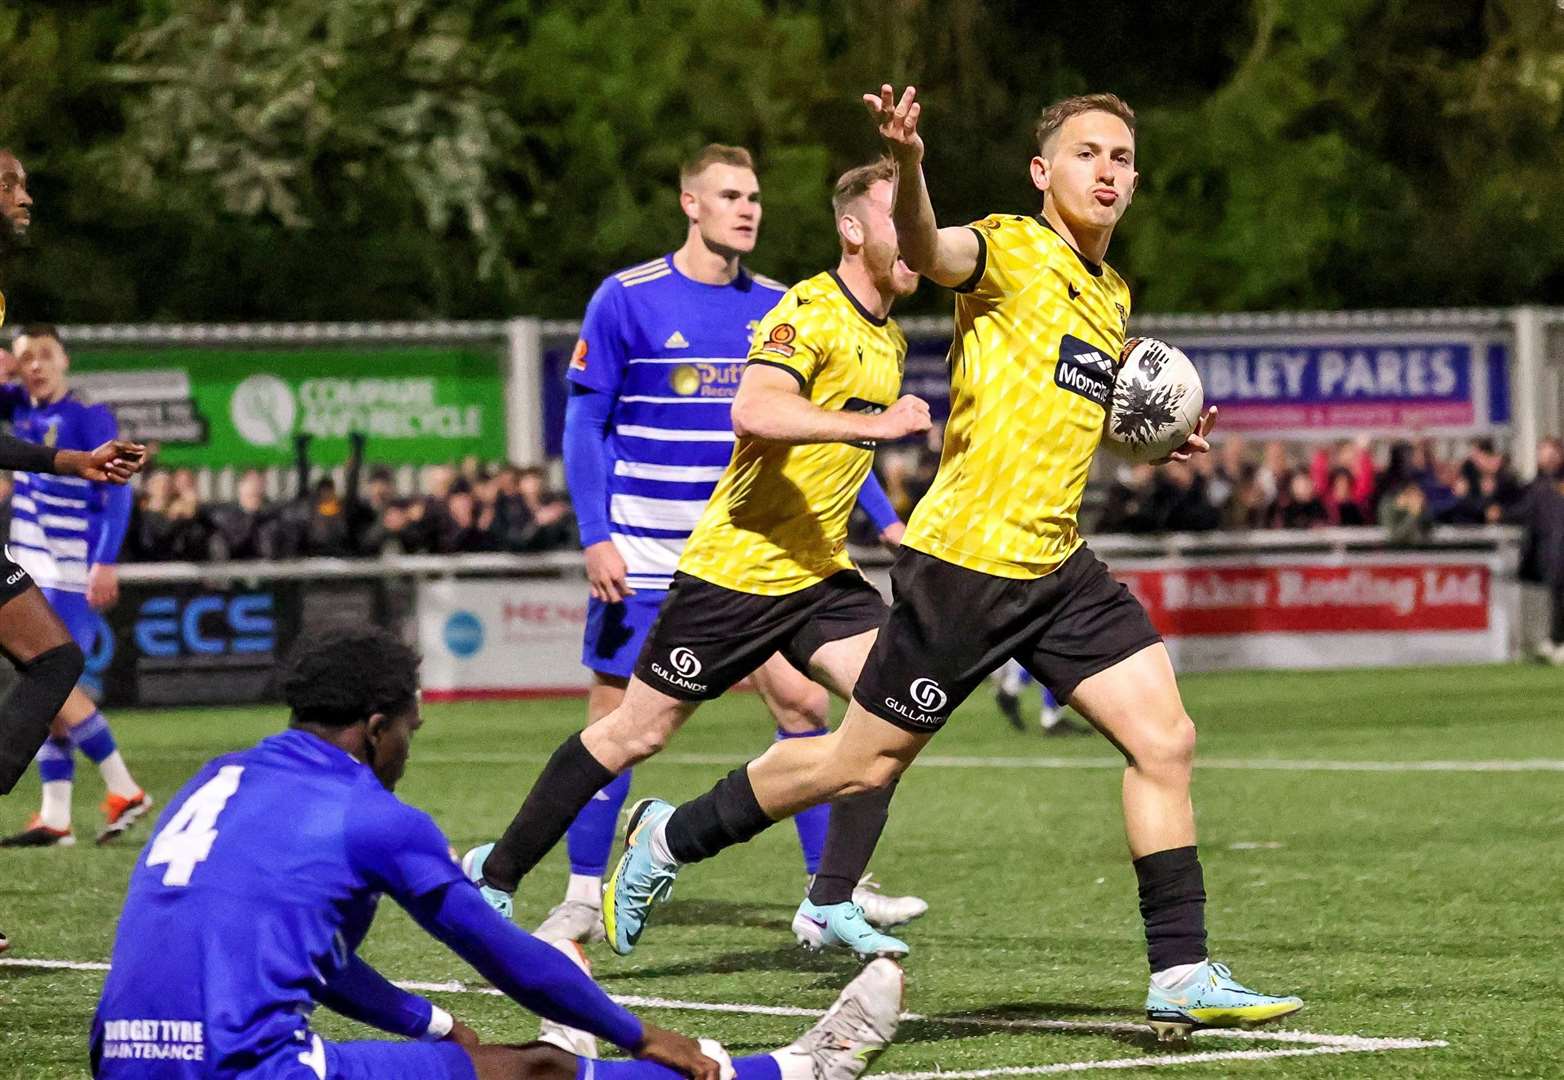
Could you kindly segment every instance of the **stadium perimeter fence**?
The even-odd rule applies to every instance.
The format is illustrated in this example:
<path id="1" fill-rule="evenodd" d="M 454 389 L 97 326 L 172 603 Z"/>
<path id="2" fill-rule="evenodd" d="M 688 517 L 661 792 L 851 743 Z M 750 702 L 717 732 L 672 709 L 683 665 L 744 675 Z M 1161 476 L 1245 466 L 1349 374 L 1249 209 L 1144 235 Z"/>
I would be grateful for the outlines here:
<path id="1" fill-rule="evenodd" d="M 117 705 L 238 704 L 272 699 L 275 663 L 302 629 L 342 621 L 393 625 L 422 650 L 425 693 L 433 699 L 546 696 L 582 693 L 587 685 L 580 654 L 587 588 L 580 555 L 573 552 L 542 555 L 391 556 L 383 559 L 128 565 L 121 569 L 122 597 L 103 617 L 89 656 L 88 678 L 106 702 Z M 1143 601 L 1182 670 L 1330 667 L 1499 662 L 1522 657 L 1537 634 L 1541 608 L 1515 578 L 1521 536 L 1513 527 L 1438 527 L 1418 546 L 1398 546 L 1379 528 L 1092 538 L 1092 547 Z M 881 550 L 857 552 L 866 574 L 888 594 L 889 555 Z"/>

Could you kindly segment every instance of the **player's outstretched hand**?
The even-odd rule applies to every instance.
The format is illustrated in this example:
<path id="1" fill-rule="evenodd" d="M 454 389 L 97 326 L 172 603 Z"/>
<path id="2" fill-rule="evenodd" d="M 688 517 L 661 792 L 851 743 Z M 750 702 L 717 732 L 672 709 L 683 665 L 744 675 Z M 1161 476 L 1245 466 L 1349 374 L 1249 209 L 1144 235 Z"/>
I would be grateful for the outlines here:
<path id="1" fill-rule="evenodd" d="M 878 441 L 891 441 L 908 435 L 926 432 L 932 425 L 929 405 L 923 400 L 913 395 L 903 395 L 890 408 L 874 417 L 872 438 Z"/>
<path id="2" fill-rule="evenodd" d="M 643 1022 L 644 1041 L 635 1056 L 640 1059 L 652 1061 L 661 1064 L 695 1080 L 720 1080 L 720 1068 L 717 1062 L 702 1053 L 696 1041 L 668 1030 Z"/>
<path id="3" fill-rule="evenodd" d="M 93 482 L 122 484 L 128 482 L 131 476 L 140 471 L 145 461 L 146 449 L 143 445 L 120 440 L 112 440 L 91 451 L 61 451 L 56 456 L 56 468 L 63 474 L 76 476 Z"/>
<path id="4" fill-rule="evenodd" d="M 921 106 L 916 100 L 916 89 L 910 85 L 904 90 L 899 101 L 895 99 L 893 88 L 890 84 L 883 84 L 878 94 L 864 94 L 863 99 L 876 126 L 889 151 L 898 162 L 915 163 L 921 161 L 924 148 L 923 141 L 917 129 Z"/>
<path id="5" fill-rule="evenodd" d="M 591 544 L 583 550 L 592 597 L 607 603 L 620 603 L 626 597 L 634 594 L 634 590 L 627 584 L 627 567 L 612 540 Z"/>
<path id="6" fill-rule="evenodd" d="M 1213 405 L 1205 409 L 1189 439 L 1167 457 L 1160 459 L 1153 463 L 1158 465 L 1174 462 L 1187 461 L 1196 454 L 1208 453 L 1211 445 L 1206 438 L 1214 426 L 1219 408 Z"/>

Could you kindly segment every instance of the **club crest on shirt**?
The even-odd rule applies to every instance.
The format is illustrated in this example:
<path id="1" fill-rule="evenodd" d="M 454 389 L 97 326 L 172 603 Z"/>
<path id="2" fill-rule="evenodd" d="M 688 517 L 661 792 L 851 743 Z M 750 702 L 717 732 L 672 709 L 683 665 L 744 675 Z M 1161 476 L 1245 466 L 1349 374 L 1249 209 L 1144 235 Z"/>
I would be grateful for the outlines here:
<path id="1" fill-rule="evenodd" d="M 42 445 L 51 449 L 56 447 L 58 442 L 60 417 L 52 417 L 47 420 L 47 426 L 42 436 Z"/>

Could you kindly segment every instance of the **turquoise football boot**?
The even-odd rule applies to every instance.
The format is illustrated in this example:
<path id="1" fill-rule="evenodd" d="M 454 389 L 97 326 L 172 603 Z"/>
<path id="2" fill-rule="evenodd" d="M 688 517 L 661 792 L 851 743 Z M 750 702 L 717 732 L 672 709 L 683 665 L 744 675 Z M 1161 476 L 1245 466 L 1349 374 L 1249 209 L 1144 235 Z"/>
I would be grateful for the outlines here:
<path id="1" fill-rule="evenodd" d="M 513 898 L 511 894 L 488 885 L 484 880 L 482 871 L 485 861 L 494 847 L 494 843 L 487 843 L 469 850 L 463 857 L 460 864 L 465 876 L 477 886 L 484 902 L 509 921 L 513 918 Z"/>
<path id="2" fill-rule="evenodd" d="M 806 898 L 801 904 L 792 921 L 792 929 L 799 943 L 814 951 L 834 947 L 847 947 L 864 960 L 879 957 L 902 958 L 910 952 L 909 947 L 899 939 L 882 933 L 869 923 L 862 908 L 851 901 L 819 906 Z"/>
<path id="3" fill-rule="evenodd" d="M 672 814 L 675 808 L 661 799 L 642 799 L 633 806 L 627 819 L 625 849 L 614 870 L 604 885 L 603 902 L 603 925 L 607 940 L 616 953 L 627 956 L 634 950 L 653 908 L 669 898 L 680 864 L 659 860 L 652 852 L 651 836 L 656 826 Z"/>
<path id="4" fill-rule="evenodd" d="M 1248 1028 L 1295 1013 L 1304 1007 L 1302 1000 L 1295 996 L 1270 996 L 1248 989 L 1232 978 L 1228 966 L 1207 960 L 1197 967 L 1182 983 L 1170 990 L 1162 990 L 1153 983 L 1149 988 L 1146 1006 L 1148 1024 L 1161 1042 L 1185 1041 L 1196 1028 Z"/>

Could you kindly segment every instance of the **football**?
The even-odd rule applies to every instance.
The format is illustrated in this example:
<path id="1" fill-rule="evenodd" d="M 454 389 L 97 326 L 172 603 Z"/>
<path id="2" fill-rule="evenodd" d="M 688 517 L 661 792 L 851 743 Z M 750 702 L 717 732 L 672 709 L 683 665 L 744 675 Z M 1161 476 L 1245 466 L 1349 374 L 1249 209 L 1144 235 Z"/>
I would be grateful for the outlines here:
<path id="1" fill-rule="evenodd" d="M 1183 444 L 1196 429 L 1204 404 L 1203 386 L 1194 365 L 1181 350 L 1161 340 L 1143 337 L 1126 341 L 1113 390 L 1103 440 L 1115 454 L 1132 462 L 1152 462 L 1164 458 Z"/>

